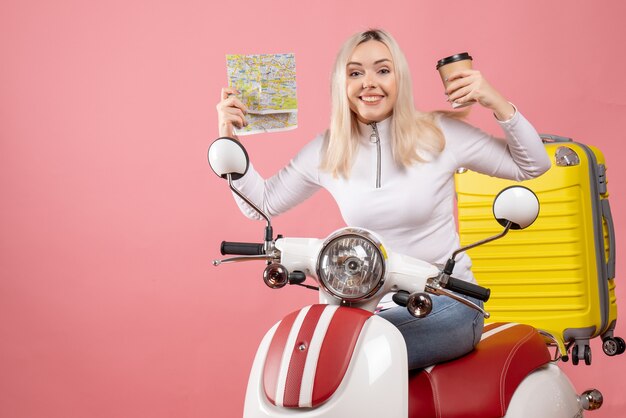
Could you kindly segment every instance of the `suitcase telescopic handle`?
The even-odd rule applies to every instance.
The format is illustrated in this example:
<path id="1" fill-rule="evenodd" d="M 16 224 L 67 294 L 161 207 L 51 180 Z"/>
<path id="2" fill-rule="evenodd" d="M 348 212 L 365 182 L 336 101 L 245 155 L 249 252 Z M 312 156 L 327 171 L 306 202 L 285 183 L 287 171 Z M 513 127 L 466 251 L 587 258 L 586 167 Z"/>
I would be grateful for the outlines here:
<path id="1" fill-rule="evenodd" d="M 566 142 L 573 142 L 572 138 L 566 137 L 550 134 L 546 134 L 540 133 L 539 135 L 544 143 Z"/>
<path id="2" fill-rule="evenodd" d="M 615 246 L 615 236 L 614 225 L 610 207 L 608 199 L 601 200 L 602 214 L 604 219 L 606 223 L 608 231 L 608 236 L 609 256 L 607 262 L 607 279 L 611 279 L 615 278 L 615 259 L 616 255 Z"/>

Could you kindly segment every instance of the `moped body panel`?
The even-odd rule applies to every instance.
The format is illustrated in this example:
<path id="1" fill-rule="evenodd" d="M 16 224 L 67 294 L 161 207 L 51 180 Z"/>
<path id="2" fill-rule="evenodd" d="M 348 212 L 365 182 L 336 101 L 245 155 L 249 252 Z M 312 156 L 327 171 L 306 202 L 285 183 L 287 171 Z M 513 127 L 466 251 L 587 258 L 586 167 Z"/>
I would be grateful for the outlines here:
<path id="1" fill-rule="evenodd" d="M 275 325 L 265 336 L 257 352 L 249 379 L 243 416 L 247 418 L 270 417 L 288 417 L 297 416 L 310 418 L 315 417 L 381 416 L 393 418 L 407 417 L 408 411 L 407 394 L 408 390 L 406 345 L 402 336 L 395 326 L 383 319 L 376 316 L 371 316 L 364 322 L 359 334 L 350 360 L 342 380 L 334 392 L 322 403 L 315 407 L 287 407 L 275 405 L 276 399 L 269 399 L 264 382 L 268 353 L 280 323 Z M 338 308 L 353 311 L 355 316 L 362 316 L 362 311 L 355 308 Z M 333 340 L 326 340 L 323 344 L 333 344 Z"/>
<path id="2" fill-rule="evenodd" d="M 577 395 L 574 388 L 568 378 L 555 363 L 550 363 L 528 375 L 517 388 L 511 400 L 505 418 L 525 418 L 529 417 L 544 418 L 578 418 L 583 416 L 583 409 L 579 404 Z"/>

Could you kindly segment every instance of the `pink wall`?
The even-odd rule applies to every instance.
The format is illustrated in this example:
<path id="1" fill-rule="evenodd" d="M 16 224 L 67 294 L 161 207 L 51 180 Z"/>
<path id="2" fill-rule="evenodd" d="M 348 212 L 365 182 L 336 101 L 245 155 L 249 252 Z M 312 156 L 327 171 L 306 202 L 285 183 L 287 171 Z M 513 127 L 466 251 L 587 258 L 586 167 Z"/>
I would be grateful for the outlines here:
<path id="1" fill-rule="evenodd" d="M 225 53 L 296 52 L 301 126 L 294 132 L 245 138 L 251 157 L 261 172 L 269 176 L 328 123 L 328 77 L 336 49 L 349 34 L 371 26 L 384 27 L 395 35 L 407 53 L 414 74 L 417 105 L 425 110 L 446 106 L 433 63 L 446 54 L 467 50 L 476 57 L 475 65 L 523 111 L 540 131 L 566 135 L 599 147 L 606 153 L 618 241 L 618 274 L 624 271 L 623 229 L 626 222 L 624 139 L 620 122 L 626 109 L 624 3 L 616 0 L 591 7 L 591 2 L 551 1 L 502 2 L 493 0 L 461 5 L 455 2 L 417 1 L 312 1 L 239 2 L 114 0 L 107 2 L 21 0 L 5 2 L 0 19 L 0 214 L 0 417 L 240 417 L 247 375 L 258 341 L 268 327 L 289 310 L 316 300 L 313 293 L 298 289 L 271 291 L 262 285 L 260 265 L 211 267 L 221 239 L 253 240 L 261 237 L 261 224 L 245 220 L 206 163 L 206 149 L 216 134 L 215 105 L 225 81 Z M 626 371 L 626 357 L 607 358 L 596 343 L 593 366 L 566 367 L 579 391 L 595 385 L 605 393 L 606 405 L 595 417 L 622 416 L 626 403 L 620 383 Z M 334 204 L 324 193 L 274 221 L 277 232 L 296 236 L 323 236 L 342 224 Z M 476 110 L 471 120 L 486 130 L 498 132 L 488 112 Z M 626 310 L 626 286 L 619 277 L 617 294 Z M 623 320 L 616 331 L 626 337 Z"/>

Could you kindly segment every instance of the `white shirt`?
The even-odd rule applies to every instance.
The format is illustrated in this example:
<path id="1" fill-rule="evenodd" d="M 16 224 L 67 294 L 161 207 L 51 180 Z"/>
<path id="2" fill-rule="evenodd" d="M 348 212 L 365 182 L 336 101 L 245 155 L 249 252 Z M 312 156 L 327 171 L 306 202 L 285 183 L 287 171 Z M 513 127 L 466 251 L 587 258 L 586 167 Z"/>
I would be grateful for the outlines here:
<path id="1" fill-rule="evenodd" d="M 286 167 L 265 181 L 251 166 L 248 173 L 234 184 L 256 204 L 272 216 L 282 213 L 308 198 L 321 187 L 327 189 L 336 201 L 346 224 L 368 229 L 378 234 L 388 249 L 433 263 L 443 264 L 460 245 L 454 218 L 454 173 L 460 167 L 502 178 L 522 180 L 538 176 L 547 170 L 551 164 L 541 140 L 533 126 L 517 111 L 510 120 L 500 123 L 506 139 L 498 139 L 462 121 L 441 116 L 438 121 L 446 140 L 445 150 L 428 162 L 418 162 L 407 168 L 399 167 L 393 159 L 390 142 L 390 118 L 377 124 L 381 145 L 381 187 L 376 189 L 377 145 L 370 142 L 371 126 L 360 123 L 360 143 L 349 178 L 335 178 L 330 174 L 319 170 L 324 136 L 319 135 L 299 152 Z M 470 270 L 471 263 L 468 255 L 458 255 L 454 276 L 463 280 L 475 282 Z M 243 213 L 254 219 L 261 219 L 246 203 L 236 198 Z"/>

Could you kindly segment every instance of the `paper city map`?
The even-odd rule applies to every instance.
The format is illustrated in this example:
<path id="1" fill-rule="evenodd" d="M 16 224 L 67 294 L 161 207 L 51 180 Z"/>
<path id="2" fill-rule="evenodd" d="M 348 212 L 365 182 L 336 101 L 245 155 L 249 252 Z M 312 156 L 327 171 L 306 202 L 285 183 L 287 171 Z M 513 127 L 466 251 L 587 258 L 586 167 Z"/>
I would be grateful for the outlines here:
<path id="1" fill-rule="evenodd" d="M 229 86 L 235 88 L 241 93 L 238 97 L 248 108 L 246 119 L 248 123 L 246 127 L 236 130 L 237 135 L 247 135 L 256 133 L 291 130 L 297 128 L 297 107 L 295 57 L 293 53 L 283 54 L 226 55 Z"/>

